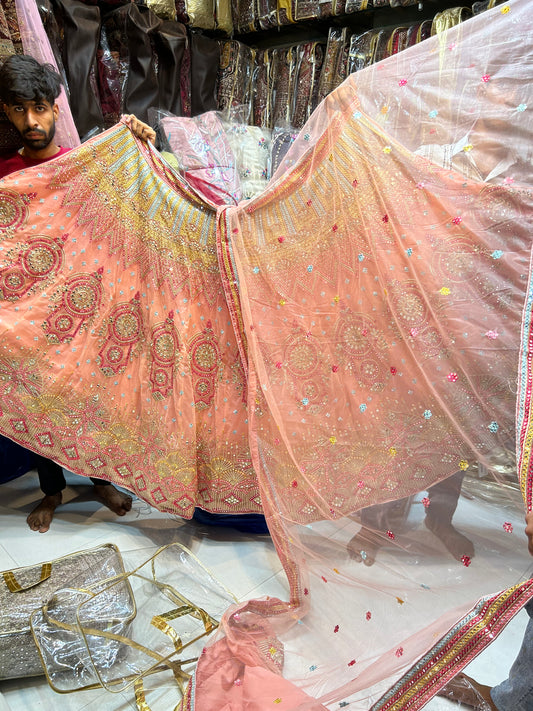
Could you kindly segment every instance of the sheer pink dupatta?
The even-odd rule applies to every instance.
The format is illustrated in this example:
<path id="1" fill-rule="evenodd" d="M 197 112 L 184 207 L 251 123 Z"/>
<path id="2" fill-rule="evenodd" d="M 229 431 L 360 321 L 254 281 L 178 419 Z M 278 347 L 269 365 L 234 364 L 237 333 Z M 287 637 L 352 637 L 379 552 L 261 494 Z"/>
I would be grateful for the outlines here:
<path id="1" fill-rule="evenodd" d="M 289 585 L 277 577 L 271 584 L 273 597 L 254 601 L 254 641 L 243 618 L 225 618 L 226 637 L 218 638 L 201 658 L 188 704 L 197 711 L 216 709 L 311 709 L 315 705 L 377 711 L 422 708 L 442 686 L 486 647 L 533 593 L 523 527 L 524 501 L 531 503 L 529 464 L 531 372 L 529 357 L 532 202 L 529 148 L 533 134 L 531 85 L 532 57 L 531 32 L 527 1 L 513 1 L 351 77 L 322 103 L 301 133 L 269 188 L 255 199 L 220 214 L 220 236 L 228 299 L 243 322 L 242 349 L 248 353 L 251 414 L 251 446 L 264 508 Z M 283 677 L 262 675 L 268 664 L 259 654 L 251 661 L 247 650 L 252 643 L 272 656 L 283 655 Z M 427 516 L 445 508 L 460 536 L 458 546 Z M 442 145 L 440 165 L 422 147 Z M 286 691 L 289 680 L 310 698 L 298 699 Z M 214 651 L 220 650 L 218 673 L 211 676 Z M 433 489 L 440 481 L 449 484 L 442 496 Z M 519 452 L 519 479 L 516 475 L 515 441 Z"/>

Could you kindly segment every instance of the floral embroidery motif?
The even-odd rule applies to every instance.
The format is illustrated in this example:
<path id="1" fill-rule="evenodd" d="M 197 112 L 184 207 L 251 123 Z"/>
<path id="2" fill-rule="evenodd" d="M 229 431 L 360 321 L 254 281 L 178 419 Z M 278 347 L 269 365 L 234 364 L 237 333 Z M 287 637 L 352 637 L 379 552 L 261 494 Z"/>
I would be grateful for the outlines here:
<path id="1" fill-rule="evenodd" d="M 453 372 L 450 372 L 447 376 L 447 380 L 450 382 L 455 382 L 458 380 L 458 376 L 457 373 Z"/>
<path id="2" fill-rule="evenodd" d="M 503 528 L 506 532 L 511 533 L 513 532 L 513 527 L 511 523 L 509 522 L 504 522 L 503 527 Z"/>
<path id="3" fill-rule="evenodd" d="M 128 303 L 121 303 L 114 307 L 107 318 L 107 333 L 103 344 L 99 351 L 96 361 L 104 375 L 109 376 L 124 372 L 127 365 L 132 359 L 134 347 L 139 344 L 143 336 L 143 329 L 142 314 L 139 299 L 141 294 L 137 293 Z"/>
<path id="4" fill-rule="evenodd" d="M 15 230 L 22 226 L 26 222 L 28 215 L 28 209 L 23 198 L 17 192 L 6 189 L 0 189 L 0 230 Z"/>
<path id="5" fill-rule="evenodd" d="M 101 282 L 103 267 L 91 275 L 83 274 L 74 275 L 66 282 L 64 292 L 61 297 L 61 302 L 48 317 L 43 324 L 43 329 L 46 333 L 48 341 L 52 343 L 61 343 L 70 342 L 82 328 L 86 328 L 88 323 L 99 309 L 102 297 L 102 289 Z"/>
<path id="6" fill-rule="evenodd" d="M 62 265 L 64 256 L 63 251 L 64 238 L 53 239 L 40 235 L 29 240 L 25 249 L 19 254 L 14 263 L 0 270 L 0 298 L 5 300 L 14 301 L 26 294 L 36 285 L 51 277 L 58 272 Z M 2 208 L 0 204 L 0 212 Z"/>
<path id="7" fill-rule="evenodd" d="M 489 425 L 488 427 L 490 431 L 494 433 L 498 431 L 499 430 L 499 426 L 497 422 L 496 421 L 492 421 Z"/>
<path id="8" fill-rule="evenodd" d="M 164 322 L 156 325 L 152 330 L 151 337 L 151 351 L 152 363 L 150 373 L 150 381 L 152 385 L 152 394 L 157 399 L 161 399 L 167 397 L 172 390 L 174 378 L 174 373 L 178 358 L 179 352 L 179 344 L 178 335 L 174 325 L 172 310 Z"/>
<path id="9" fill-rule="evenodd" d="M 491 77 L 489 74 L 486 74 L 481 77 L 482 82 L 486 83 L 490 81 Z"/>
<path id="10" fill-rule="evenodd" d="M 206 328 L 189 341 L 188 349 L 193 377 L 193 388 L 195 405 L 197 409 L 202 410 L 210 406 L 215 395 L 216 379 L 220 364 L 220 351 L 209 320 L 206 324 Z"/>
<path id="11" fill-rule="evenodd" d="M 463 555 L 461 558 L 461 560 L 463 564 L 465 567 L 469 567 L 471 563 L 471 560 L 469 556 Z"/>
<path id="12" fill-rule="evenodd" d="M 401 79 L 400 81 L 399 79 L 398 85 L 401 87 L 405 86 L 407 84 L 407 80 L 405 79 Z"/>

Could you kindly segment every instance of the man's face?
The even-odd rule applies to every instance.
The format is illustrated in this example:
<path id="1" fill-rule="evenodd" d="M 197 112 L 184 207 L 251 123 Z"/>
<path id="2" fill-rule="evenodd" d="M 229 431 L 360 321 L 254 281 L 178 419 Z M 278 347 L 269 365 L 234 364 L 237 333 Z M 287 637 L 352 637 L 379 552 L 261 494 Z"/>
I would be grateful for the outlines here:
<path id="1" fill-rule="evenodd" d="M 55 122 L 58 118 L 59 112 L 57 104 L 52 105 L 47 101 L 43 99 L 38 101 L 25 101 L 21 100 L 9 105 L 4 105 L 5 114 L 21 135 L 24 146 L 33 151 L 44 150 L 52 141 L 55 134 Z"/>

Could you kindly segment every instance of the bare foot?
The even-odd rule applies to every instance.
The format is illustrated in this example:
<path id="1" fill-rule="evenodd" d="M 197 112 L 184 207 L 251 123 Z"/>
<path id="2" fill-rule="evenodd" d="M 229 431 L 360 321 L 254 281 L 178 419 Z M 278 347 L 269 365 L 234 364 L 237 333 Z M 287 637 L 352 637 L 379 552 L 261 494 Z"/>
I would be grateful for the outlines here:
<path id="1" fill-rule="evenodd" d="M 347 545 L 348 552 L 351 558 L 358 562 L 362 562 L 367 566 L 371 566 L 374 564 L 376 557 L 378 551 L 385 542 L 386 539 L 374 532 L 364 528 L 362 528 L 356 535 L 351 538 Z"/>
<path id="2" fill-rule="evenodd" d="M 455 558 L 460 561 L 465 556 L 469 558 L 473 558 L 475 554 L 474 544 L 466 537 L 462 534 L 452 525 L 448 523 L 442 523 L 426 516 L 425 521 L 426 526 L 443 544 L 451 554 Z"/>
<path id="3" fill-rule="evenodd" d="M 35 509 L 27 516 L 27 522 L 31 530 L 43 533 L 48 531 L 56 509 L 62 502 L 62 493 L 59 492 L 53 495 L 46 495 Z"/>
<path id="4" fill-rule="evenodd" d="M 132 497 L 118 490 L 112 485 L 93 484 L 96 497 L 99 500 L 112 511 L 119 516 L 122 516 L 132 509 Z"/>
<path id="5" fill-rule="evenodd" d="M 491 687 L 480 684 L 466 675 L 461 673 L 449 682 L 437 695 L 448 699 L 454 701 L 462 706 L 463 704 L 477 711 L 498 711 L 491 697 L 490 693 Z"/>

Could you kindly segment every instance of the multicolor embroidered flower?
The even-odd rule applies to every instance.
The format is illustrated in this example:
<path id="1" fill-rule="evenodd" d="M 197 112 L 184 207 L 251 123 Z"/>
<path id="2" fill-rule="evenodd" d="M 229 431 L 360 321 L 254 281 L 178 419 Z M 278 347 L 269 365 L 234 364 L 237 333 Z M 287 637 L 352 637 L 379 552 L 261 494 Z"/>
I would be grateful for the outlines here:
<path id="1" fill-rule="evenodd" d="M 358 261 L 361 262 L 363 261 L 365 257 L 364 254 L 360 253 L 358 255 Z"/>
<path id="2" fill-rule="evenodd" d="M 313 270 L 313 265 L 308 265 L 307 268 L 307 270 L 310 274 Z"/>
<path id="3" fill-rule="evenodd" d="M 413 251 L 410 247 L 406 249 L 406 254 L 408 257 L 412 256 Z"/>
<path id="4" fill-rule="evenodd" d="M 302 403 L 305 407 L 306 406 L 309 404 L 309 399 L 306 397 L 302 399 Z"/>
<path id="5" fill-rule="evenodd" d="M 338 225 L 336 224 L 335 223 L 332 227 L 333 232 L 336 232 L 338 229 Z"/>
<path id="6" fill-rule="evenodd" d="M 283 236 L 279 236 L 278 238 L 278 242 L 281 243 L 283 243 L 285 239 L 285 237 Z"/>
<path id="7" fill-rule="evenodd" d="M 422 503 L 425 508 L 427 508 L 430 506 L 431 502 L 429 498 L 427 497 L 423 497 L 422 499 Z"/>
<path id="8" fill-rule="evenodd" d="M 501 14 L 506 14 L 510 11 L 510 7 L 507 5 L 505 6 L 503 6 L 500 10 Z"/>
<path id="9" fill-rule="evenodd" d="M 490 81 L 491 77 L 489 74 L 486 74 L 481 77 L 482 82 L 487 83 Z"/>
<path id="10" fill-rule="evenodd" d="M 453 51 L 456 48 L 457 44 L 455 43 L 451 43 L 448 47 L 449 51 Z"/>
<path id="11" fill-rule="evenodd" d="M 447 380 L 450 382 L 455 382 L 458 380 L 458 376 L 457 373 L 453 372 L 450 372 L 447 376 Z"/>
<path id="12" fill-rule="evenodd" d="M 452 221 L 453 224 L 458 225 L 462 222 L 462 218 L 459 216 L 457 216 L 453 218 Z"/>
<path id="13" fill-rule="evenodd" d="M 291 483 L 291 485 L 293 488 L 297 488 L 298 486 L 298 484 L 297 480 L 293 480 Z"/>
<path id="14" fill-rule="evenodd" d="M 361 480 L 359 480 L 357 484 L 357 487 L 360 488 L 364 488 L 364 482 Z"/>
<path id="15" fill-rule="evenodd" d="M 449 288 L 447 287 L 443 287 L 438 291 L 442 294 L 440 295 L 446 296 L 450 294 L 451 292 Z"/>
<path id="16" fill-rule="evenodd" d="M 389 539 L 393 540 L 395 539 L 395 535 L 391 530 L 387 530 L 387 535 L 389 538 Z"/>
<path id="17" fill-rule="evenodd" d="M 391 366 L 390 371 L 392 375 L 398 374 L 397 373 L 397 368 L 393 366 Z"/>
<path id="18" fill-rule="evenodd" d="M 369 611 L 367 611 L 365 616 L 367 621 L 371 621 L 370 620 L 372 616 L 371 612 Z"/>
<path id="19" fill-rule="evenodd" d="M 386 154 L 390 154 L 392 150 L 391 146 L 389 145 L 388 145 L 383 148 L 383 152 Z"/>
<path id="20" fill-rule="evenodd" d="M 459 467 L 462 471 L 466 471 L 469 467 L 469 465 L 468 461 L 464 460 L 461 460 L 459 463 Z"/>
<path id="21" fill-rule="evenodd" d="M 309 206 L 313 205 L 312 204 L 312 200 L 310 199 L 306 201 L 306 205 Z"/>
<path id="22" fill-rule="evenodd" d="M 461 560 L 464 566 L 468 568 L 471 563 L 471 560 L 469 556 L 463 555 L 461 558 Z"/>
<path id="23" fill-rule="evenodd" d="M 499 337 L 499 333 L 497 331 L 493 330 L 488 330 L 484 335 L 490 339 L 493 340 L 497 339 Z"/>
<path id="24" fill-rule="evenodd" d="M 428 113 L 428 116 L 431 118 L 436 118 L 438 114 L 438 110 L 434 109 Z"/>
<path id="25" fill-rule="evenodd" d="M 360 412 L 364 413 L 366 411 L 367 407 L 368 406 L 364 403 L 361 403 L 359 407 Z"/>
<path id="26" fill-rule="evenodd" d="M 411 337 L 415 338 L 418 334 L 419 333 L 419 329 L 415 327 L 414 327 L 410 329 L 410 333 Z"/>
<path id="27" fill-rule="evenodd" d="M 402 656 L 404 651 L 402 647 L 400 647 L 395 651 L 395 655 L 399 658 Z"/>
<path id="28" fill-rule="evenodd" d="M 388 215 L 386 213 L 382 218 L 382 222 L 387 223 L 388 223 L 389 219 Z"/>
<path id="29" fill-rule="evenodd" d="M 405 86 L 407 84 L 407 80 L 403 78 L 404 79 L 399 80 L 398 85 L 401 87 Z"/>
<path id="30" fill-rule="evenodd" d="M 497 422 L 496 421 L 492 421 L 489 425 L 488 427 L 490 431 L 494 433 L 498 431 L 499 430 L 499 426 Z"/>
<path id="31" fill-rule="evenodd" d="M 340 298 L 337 294 L 333 299 L 333 300 L 336 304 L 339 303 L 340 299 Z"/>
<path id="32" fill-rule="evenodd" d="M 509 176 L 505 178 L 503 182 L 504 182 L 504 184 L 510 185 L 514 183 L 514 178 L 511 176 Z"/>
<path id="33" fill-rule="evenodd" d="M 255 274 L 259 273 L 259 266 L 258 268 L 257 266 L 253 268 L 253 273 Z"/>
<path id="34" fill-rule="evenodd" d="M 491 255 L 492 258 L 495 259 L 500 259 L 503 255 L 503 251 L 501 250 L 494 250 Z"/>
<path id="35" fill-rule="evenodd" d="M 362 117 L 362 113 L 359 111 L 357 111 L 352 114 L 352 117 L 357 120 L 358 119 Z"/>
<path id="36" fill-rule="evenodd" d="M 519 112 L 523 112 L 527 109 L 527 105 L 523 103 L 522 103 L 518 105 L 517 110 Z"/>
<path id="37" fill-rule="evenodd" d="M 416 186 L 419 189 L 423 189 L 425 187 L 425 183 L 423 182 L 418 182 Z"/>
<path id="38" fill-rule="evenodd" d="M 424 411 L 423 415 L 426 420 L 428 420 L 432 417 L 432 413 L 431 410 L 428 409 Z"/>
<path id="39" fill-rule="evenodd" d="M 389 112 L 389 106 L 385 105 L 381 107 L 381 114 L 385 115 L 386 114 Z"/>
<path id="40" fill-rule="evenodd" d="M 466 144 L 463 148 L 462 150 L 465 152 L 468 152 L 472 150 L 473 149 L 473 145 L 471 144 Z"/>
<path id="41" fill-rule="evenodd" d="M 282 306 L 286 304 L 284 303 L 286 303 L 284 299 L 280 299 L 279 301 L 279 305 Z"/>
<path id="42" fill-rule="evenodd" d="M 239 678 L 238 678 L 234 680 L 234 685 L 239 686 L 243 685 L 242 684 L 242 680 Z"/>
<path id="43" fill-rule="evenodd" d="M 397 453 L 397 449 L 394 447 L 390 447 L 389 450 L 389 454 L 391 457 L 395 457 Z"/>
<path id="44" fill-rule="evenodd" d="M 329 440 L 331 444 L 335 444 L 337 442 L 337 438 L 335 436 L 331 436 L 329 439 Z"/>
<path id="45" fill-rule="evenodd" d="M 332 365 L 331 369 L 334 373 L 338 371 L 338 365 L 334 364 L 335 365 Z"/>
<path id="46" fill-rule="evenodd" d="M 282 363 L 281 361 L 277 361 L 276 364 L 276 368 L 282 368 Z"/>

